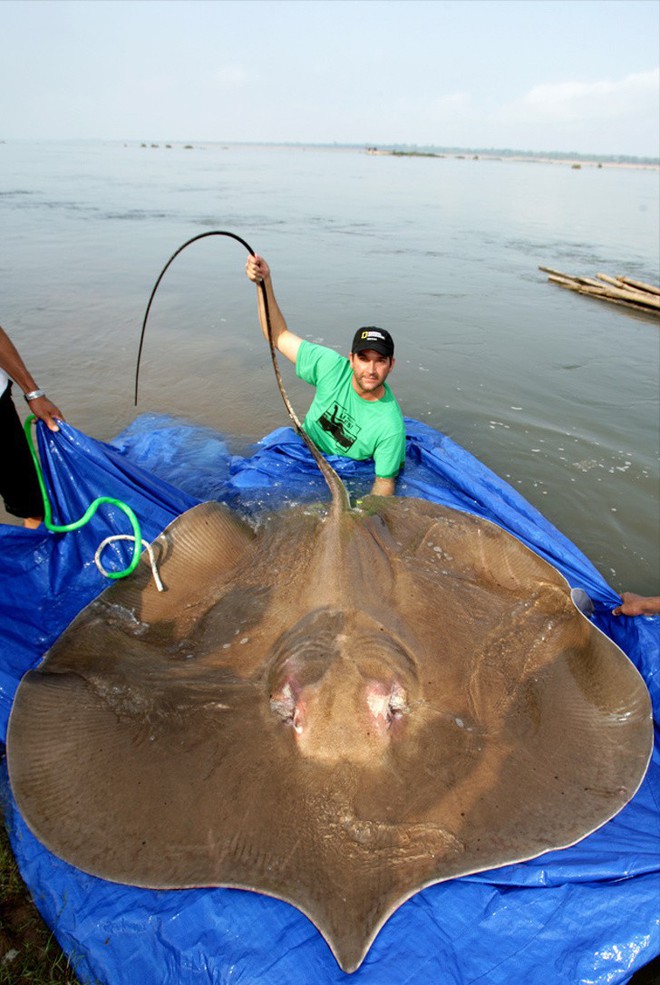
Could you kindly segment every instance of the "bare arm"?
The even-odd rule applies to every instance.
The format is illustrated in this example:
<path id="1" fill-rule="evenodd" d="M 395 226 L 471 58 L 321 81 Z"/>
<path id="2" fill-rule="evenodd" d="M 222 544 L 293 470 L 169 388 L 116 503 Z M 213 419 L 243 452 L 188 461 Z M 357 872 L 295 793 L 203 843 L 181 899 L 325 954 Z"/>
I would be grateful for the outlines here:
<path id="1" fill-rule="evenodd" d="M 39 389 L 34 379 L 25 365 L 19 353 L 4 330 L 0 326 L 0 366 L 15 383 L 20 387 L 25 395 Z M 64 414 L 44 395 L 29 401 L 30 410 L 35 416 L 44 421 L 53 432 L 59 430 L 56 419 L 64 420 Z"/>
<path id="2" fill-rule="evenodd" d="M 302 339 L 289 330 L 285 319 L 276 300 L 273 289 L 269 266 L 264 259 L 258 256 L 249 256 L 246 265 L 246 273 L 249 279 L 258 284 L 262 283 L 265 287 L 274 347 L 288 359 L 295 364 Z M 262 289 L 258 289 L 258 311 L 260 324 L 265 338 L 268 339 L 268 333 Z"/>
<path id="3" fill-rule="evenodd" d="M 371 490 L 371 495 L 388 496 L 392 496 L 395 494 L 396 478 L 386 478 L 376 477 Z"/>
<path id="4" fill-rule="evenodd" d="M 617 616 L 622 614 L 630 616 L 645 615 L 651 615 L 660 613 L 660 597 L 646 597 L 638 595 L 634 593 L 624 592 L 622 595 L 622 604 L 613 610 L 613 615 Z"/>

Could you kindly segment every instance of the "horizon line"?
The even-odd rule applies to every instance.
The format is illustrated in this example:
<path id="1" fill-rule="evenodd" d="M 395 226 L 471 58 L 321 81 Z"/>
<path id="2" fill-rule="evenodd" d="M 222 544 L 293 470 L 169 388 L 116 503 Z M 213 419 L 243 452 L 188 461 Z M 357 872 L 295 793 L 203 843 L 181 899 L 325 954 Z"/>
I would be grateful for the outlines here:
<path id="1" fill-rule="evenodd" d="M 280 140 L 249 140 L 202 138 L 166 138 L 79 137 L 0 137 L 0 144 L 37 142 L 48 143 L 111 143 L 136 144 L 149 147 L 181 145 L 192 148 L 203 144 L 266 147 L 297 147 L 353 149 L 385 153 L 404 152 L 423 155 L 458 154 L 516 156 L 532 158 L 555 158 L 569 160 L 596 161 L 614 161 L 634 163 L 660 165 L 660 156 L 638 155 L 616 152 L 594 152 L 554 150 L 533 150 L 510 147 L 494 147 L 451 145 L 442 145 L 427 143 L 330 141 Z"/>

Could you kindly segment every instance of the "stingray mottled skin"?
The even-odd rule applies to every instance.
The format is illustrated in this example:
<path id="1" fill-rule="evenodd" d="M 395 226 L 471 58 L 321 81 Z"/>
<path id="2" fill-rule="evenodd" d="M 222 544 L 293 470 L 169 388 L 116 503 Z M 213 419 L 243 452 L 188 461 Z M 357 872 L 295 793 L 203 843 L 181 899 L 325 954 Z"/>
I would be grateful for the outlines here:
<path id="1" fill-rule="evenodd" d="M 256 890 L 290 902 L 316 923 L 345 971 L 358 967 L 381 926 L 396 908 L 421 888 L 460 875 L 523 860 L 576 842 L 608 820 L 630 800 L 641 782 L 653 747 L 650 702 L 644 682 L 624 653 L 575 608 L 563 576 L 509 534 L 481 519 L 420 500 L 367 498 L 359 511 L 335 499 L 331 509 L 293 508 L 254 531 L 222 505 L 206 503 L 177 518 L 154 543 L 166 592 L 158 593 L 144 560 L 132 578 L 114 584 L 86 608 L 19 687 L 9 724 L 8 759 L 13 792 L 29 827 L 50 850 L 87 872 L 122 883 L 154 888 L 224 886 Z"/>

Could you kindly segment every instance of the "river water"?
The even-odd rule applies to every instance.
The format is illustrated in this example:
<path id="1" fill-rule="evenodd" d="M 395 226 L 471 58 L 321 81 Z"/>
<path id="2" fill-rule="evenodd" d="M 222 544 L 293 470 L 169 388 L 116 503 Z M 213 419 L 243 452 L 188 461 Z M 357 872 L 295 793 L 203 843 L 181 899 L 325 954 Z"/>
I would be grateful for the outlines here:
<path id="1" fill-rule="evenodd" d="M 576 295 L 549 283 L 539 264 L 582 275 L 621 274 L 659 283 L 659 171 L 464 157 L 425 158 L 370 155 L 359 149 L 201 145 L 0 142 L 0 319 L 38 380 L 76 428 L 108 441 L 142 411 L 173 413 L 233 436 L 241 447 L 287 421 L 256 319 L 255 289 L 244 277 L 245 250 L 230 239 L 208 237 L 178 256 L 159 287 L 149 320 L 141 369 L 138 408 L 133 405 L 133 384 L 140 327 L 151 289 L 165 262 L 185 240 L 214 228 L 233 231 L 269 260 L 278 297 L 292 331 L 346 352 L 356 327 L 380 323 L 395 336 L 397 362 L 390 381 L 405 413 L 449 435 L 505 478 L 585 552 L 617 591 L 660 592 L 660 546 L 658 492 L 660 345 L 658 320 Z M 282 366 L 289 394 L 301 417 L 310 401 L 310 390 Z"/>

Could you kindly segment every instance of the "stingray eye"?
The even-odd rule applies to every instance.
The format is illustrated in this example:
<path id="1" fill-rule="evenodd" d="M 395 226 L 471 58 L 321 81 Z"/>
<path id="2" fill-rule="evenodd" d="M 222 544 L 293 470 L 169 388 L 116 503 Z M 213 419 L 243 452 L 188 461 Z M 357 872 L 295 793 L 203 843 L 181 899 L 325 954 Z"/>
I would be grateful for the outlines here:
<path id="1" fill-rule="evenodd" d="M 286 724 L 294 724 L 294 720 L 296 713 L 296 701 L 293 689 L 290 682 L 286 682 L 282 688 L 272 693 L 270 697 L 270 705 L 271 711 L 281 719 Z"/>
<path id="2" fill-rule="evenodd" d="M 389 724 L 396 720 L 401 718 L 404 714 L 408 713 L 409 709 L 407 702 L 407 695 L 405 689 L 399 684 L 394 684 L 391 689 L 387 709 L 387 719 Z"/>

